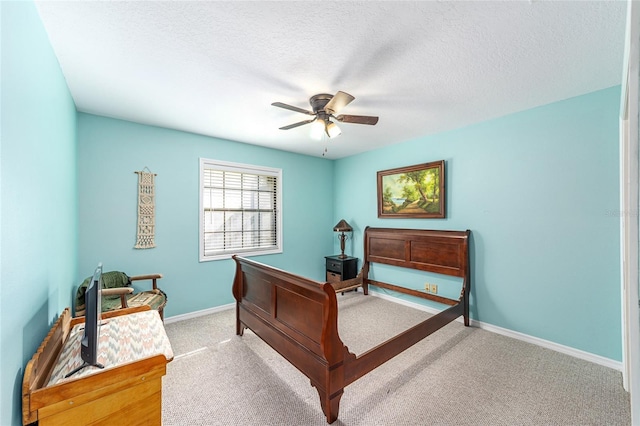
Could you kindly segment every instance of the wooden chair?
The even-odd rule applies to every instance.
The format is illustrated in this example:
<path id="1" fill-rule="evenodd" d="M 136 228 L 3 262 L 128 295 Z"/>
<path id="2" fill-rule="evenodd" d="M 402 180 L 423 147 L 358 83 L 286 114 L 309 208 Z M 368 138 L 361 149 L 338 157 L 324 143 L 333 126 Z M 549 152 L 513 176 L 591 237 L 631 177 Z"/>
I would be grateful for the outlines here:
<path id="1" fill-rule="evenodd" d="M 116 271 L 102 273 L 102 297 L 101 306 L 102 312 L 108 312 L 130 307 L 134 307 L 146 305 L 150 306 L 150 308 L 158 311 L 162 320 L 164 319 L 163 314 L 163 310 L 167 302 L 167 296 L 157 285 L 157 280 L 162 278 L 162 274 L 153 274 L 133 276 L 129 277 L 125 273 Z M 79 286 L 76 296 L 76 303 L 75 316 L 83 316 L 85 312 L 84 294 L 91 278 L 90 276 Z M 151 290 L 135 293 L 131 282 L 151 280 Z"/>

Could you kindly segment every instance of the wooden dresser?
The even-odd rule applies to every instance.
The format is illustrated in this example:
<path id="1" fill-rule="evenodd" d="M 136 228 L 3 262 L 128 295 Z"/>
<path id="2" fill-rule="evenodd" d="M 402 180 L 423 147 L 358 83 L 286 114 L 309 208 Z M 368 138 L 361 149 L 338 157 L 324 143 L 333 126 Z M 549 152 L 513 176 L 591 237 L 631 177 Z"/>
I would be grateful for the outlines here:
<path id="1" fill-rule="evenodd" d="M 80 357 L 80 342 L 84 318 L 71 318 L 69 308 L 65 309 L 25 368 L 22 391 L 22 412 L 24 425 L 36 422 L 41 426 L 54 425 L 162 425 L 162 378 L 166 373 L 166 364 L 173 359 L 173 353 L 158 312 L 145 307 L 126 309 L 103 315 L 100 337 L 98 360 L 105 368 L 87 367 L 67 378 L 63 377 L 83 363 Z"/>

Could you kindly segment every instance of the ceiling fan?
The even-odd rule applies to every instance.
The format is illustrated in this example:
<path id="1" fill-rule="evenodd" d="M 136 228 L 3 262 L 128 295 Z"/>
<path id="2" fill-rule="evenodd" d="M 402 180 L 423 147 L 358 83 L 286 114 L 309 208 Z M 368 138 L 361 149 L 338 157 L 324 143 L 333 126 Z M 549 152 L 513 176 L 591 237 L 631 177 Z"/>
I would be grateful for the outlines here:
<path id="1" fill-rule="evenodd" d="M 339 127 L 330 119 L 332 118 L 340 122 L 361 124 L 374 125 L 378 122 L 378 117 L 374 116 L 348 115 L 335 115 L 356 98 L 346 92 L 338 91 L 336 95 L 324 94 L 318 94 L 311 97 L 309 101 L 313 111 L 307 110 L 279 102 L 275 102 L 270 105 L 313 116 L 313 118 L 285 126 L 279 128 L 282 130 L 287 130 L 310 123 L 314 123 L 314 130 L 311 132 L 319 138 L 324 131 L 331 139 L 341 134 Z"/>

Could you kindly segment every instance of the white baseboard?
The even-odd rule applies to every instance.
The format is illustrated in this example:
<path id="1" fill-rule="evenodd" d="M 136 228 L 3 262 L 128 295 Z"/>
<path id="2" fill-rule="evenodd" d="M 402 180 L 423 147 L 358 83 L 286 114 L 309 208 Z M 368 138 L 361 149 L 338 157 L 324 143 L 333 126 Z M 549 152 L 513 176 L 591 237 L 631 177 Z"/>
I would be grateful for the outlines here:
<path id="1" fill-rule="evenodd" d="M 622 362 L 614 360 L 573 348 L 535 337 L 479 321 L 471 319 L 470 325 L 492 332 L 530 343 L 568 355 L 616 370 L 622 371 L 623 367 Z M 378 297 L 407 306 L 433 314 L 440 312 L 438 309 L 433 308 L 388 295 L 374 290 L 369 292 L 369 294 Z M 455 320 L 463 323 L 463 318 L 461 317 Z"/>
<path id="2" fill-rule="evenodd" d="M 228 304 L 206 309 L 192 312 L 185 314 L 177 315 L 165 318 L 164 321 L 165 324 L 175 323 L 176 322 L 199 317 L 202 316 L 216 313 L 230 309 L 233 309 L 235 306 L 235 302 Z"/>
<path id="3" fill-rule="evenodd" d="M 471 319 L 470 324 L 475 327 L 526 342 L 549 349 L 619 371 L 622 371 L 623 367 L 622 362 L 614 360 L 573 348 L 535 337 L 479 321 Z M 235 302 L 229 304 L 206 309 L 180 315 L 172 316 L 164 319 L 164 323 L 167 324 L 215 313 L 235 308 Z M 370 295 L 384 299 L 432 314 L 437 314 L 440 310 L 395 297 L 374 290 L 369 292 Z M 461 317 L 455 320 L 463 323 L 463 318 Z"/>

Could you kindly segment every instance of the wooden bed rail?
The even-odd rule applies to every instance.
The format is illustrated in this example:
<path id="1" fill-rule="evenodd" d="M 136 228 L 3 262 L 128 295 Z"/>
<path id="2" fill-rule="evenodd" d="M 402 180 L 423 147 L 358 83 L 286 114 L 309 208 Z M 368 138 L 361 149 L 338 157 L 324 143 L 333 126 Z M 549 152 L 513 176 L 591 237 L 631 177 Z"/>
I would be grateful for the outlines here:
<path id="1" fill-rule="evenodd" d="M 405 331 L 389 339 L 375 347 L 359 355 L 347 371 L 345 378 L 345 387 L 409 348 L 463 314 L 463 309 L 460 303 L 435 315 Z"/>
<path id="2" fill-rule="evenodd" d="M 433 294 L 421 292 L 417 290 L 410 289 L 378 281 L 372 280 L 368 280 L 368 284 L 398 292 L 411 295 L 419 298 L 426 299 L 439 303 L 451 306 L 458 304 L 461 300 L 455 300 L 447 298 Z"/>

